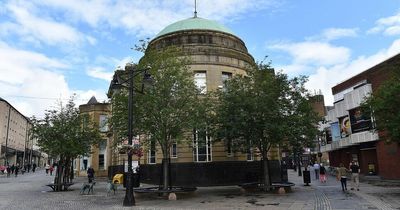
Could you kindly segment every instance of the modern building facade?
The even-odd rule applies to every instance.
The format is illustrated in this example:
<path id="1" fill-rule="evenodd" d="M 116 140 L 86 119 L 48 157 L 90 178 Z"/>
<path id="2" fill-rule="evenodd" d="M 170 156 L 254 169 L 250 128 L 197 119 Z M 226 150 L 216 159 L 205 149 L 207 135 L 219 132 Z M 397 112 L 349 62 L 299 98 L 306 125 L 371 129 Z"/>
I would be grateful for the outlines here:
<path id="1" fill-rule="evenodd" d="M 381 138 L 380 134 L 374 131 L 374 124 L 373 117 L 365 115 L 359 107 L 367 96 L 378 89 L 380 85 L 388 79 L 393 71 L 400 71 L 400 53 L 357 75 L 342 82 L 332 88 L 332 92 L 334 96 L 334 107 L 329 110 L 326 118 L 330 125 L 330 134 L 325 145 L 320 148 L 323 151 L 329 152 L 329 158 L 331 166 L 338 166 L 341 162 L 348 166 L 351 161 L 355 160 L 359 162 L 361 167 L 361 173 L 365 175 L 377 175 L 387 179 L 400 179 L 400 168 L 396 166 L 400 159 L 400 148 L 398 143 L 386 144 Z"/>
<path id="2" fill-rule="evenodd" d="M 8 161 L 9 165 L 16 164 L 23 165 L 29 163 L 34 164 L 35 162 L 38 166 L 42 165 L 43 158 L 41 154 L 38 150 L 35 139 L 30 135 L 30 131 L 32 124 L 29 119 L 22 114 L 14 107 L 8 102 L 0 97 L 0 164 L 1 165 L 6 165 Z"/>

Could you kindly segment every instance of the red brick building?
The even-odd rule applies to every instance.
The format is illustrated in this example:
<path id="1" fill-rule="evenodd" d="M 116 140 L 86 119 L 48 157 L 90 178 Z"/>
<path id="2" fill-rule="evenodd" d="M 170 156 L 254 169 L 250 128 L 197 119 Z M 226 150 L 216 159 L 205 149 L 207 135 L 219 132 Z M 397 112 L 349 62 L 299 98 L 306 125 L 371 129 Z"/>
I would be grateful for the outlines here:
<path id="1" fill-rule="evenodd" d="M 400 53 L 357 75 L 346 80 L 332 88 L 332 92 L 334 96 L 334 108 L 328 111 L 327 120 L 330 124 L 331 138 L 326 145 L 321 148 L 322 151 L 329 152 L 329 158 L 331 166 L 337 166 L 343 162 L 347 167 L 352 160 L 358 161 L 361 167 L 361 173 L 365 175 L 370 175 L 375 174 L 386 179 L 400 179 L 400 167 L 397 166 L 400 161 L 400 147 L 399 143 L 386 144 L 382 139 L 380 134 L 374 132 L 373 125 L 373 118 L 362 113 L 359 107 L 366 96 L 372 92 L 376 91 L 383 82 L 389 79 L 394 71 L 400 71 Z"/>

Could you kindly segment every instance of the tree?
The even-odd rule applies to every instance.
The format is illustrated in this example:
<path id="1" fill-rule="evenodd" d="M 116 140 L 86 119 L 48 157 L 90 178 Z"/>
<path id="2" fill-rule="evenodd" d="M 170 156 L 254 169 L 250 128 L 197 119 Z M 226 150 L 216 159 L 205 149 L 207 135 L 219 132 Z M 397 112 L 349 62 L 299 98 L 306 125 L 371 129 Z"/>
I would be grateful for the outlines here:
<path id="1" fill-rule="evenodd" d="M 300 76 L 294 78 L 289 81 L 289 88 L 288 95 L 289 103 L 287 109 L 286 129 L 287 133 L 286 136 L 288 140 L 284 142 L 284 146 L 286 146 L 293 152 L 296 164 L 299 168 L 299 177 L 301 174 L 301 167 L 300 158 L 304 151 L 304 148 L 310 148 L 314 146 L 315 140 L 319 132 L 317 128 L 320 118 L 311 105 L 311 100 L 310 95 L 306 89 L 304 85 L 308 79 L 304 76 Z"/>
<path id="2" fill-rule="evenodd" d="M 38 146 L 51 157 L 55 157 L 58 161 L 56 175 L 54 181 L 56 191 L 61 191 L 64 183 L 71 183 L 73 178 L 72 161 L 77 157 L 90 154 L 91 147 L 101 141 L 101 137 L 98 128 L 91 120 L 88 115 L 80 115 L 78 109 L 76 108 L 72 97 L 64 107 L 61 103 L 59 110 L 50 110 L 46 111 L 44 119 L 39 120 L 34 117 L 32 119 L 33 125 L 32 132 L 34 137 L 38 139 Z"/>
<path id="3" fill-rule="evenodd" d="M 400 142 L 400 73 L 395 68 L 390 78 L 385 82 L 374 92 L 370 95 L 362 105 L 362 112 L 369 116 L 373 116 L 375 120 L 375 125 L 377 131 L 383 134 L 382 136 L 387 143 L 394 142 Z"/>
<path id="4" fill-rule="evenodd" d="M 167 189 L 169 185 L 169 175 L 170 149 L 174 143 L 180 143 L 188 139 L 187 132 L 192 130 L 196 120 L 197 110 L 200 105 L 199 96 L 199 91 L 196 87 L 193 80 L 193 74 L 188 67 L 190 61 L 187 57 L 181 56 L 183 54 L 176 48 L 169 47 L 162 50 L 150 49 L 145 50 L 145 54 L 137 66 L 137 69 L 143 69 L 150 66 L 150 72 L 153 79 L 152 87 L 144 90 L 144 94 L 136 94 L 134 97 L 134 133 L 146 136 L 146 142 L 140 142 L 149 145 L 156 142 L 160 146 L 163 156 L 163 188 Z M 126 128 L 121 120 L 126 121 L 126 118 L 118 118 L 115 116 L 126 116 L 126 101 L 126 95 L 122 91 L 120 95 L 112 100 L 118 100 L 112 103 L 120 105 L 113 107 L 113 118 L 112 116 L 113 128 L 119 133 L 123 134 L 121 137 L 127 133 Z"/>
<path id="5" fill-rule="evenodd" d="M 215 133 L 218 139 L 221 139 L 234 148 L 246 152 L 253 148 L 257 148 L 261 155 L 262 161 L 263 176 L 262 179 L 264 190 L 268 190 L 271 185 L 268 157 L 268 153 L 272 147 L 276 147 L 286 142 L 295 134 L 303 133 L 296 130 L 300 123 L 305 123 L 300 129 L 309 126 L 313 128 L 317 123 L 311 120 L 302 120 L 302 118 L 308 118 L 307 113 L 301 113 L 302 109 L 306 106 L 306 100 L 302 100 L 305 94 L 304 83 L 304 77 L 298 78 L 288 79 L 287 75 L 279 72 L 275 73 L 274 69 L 268 64 L 261 63 L 248 70 L 247 76 L 236 76 L 227 82 L 225 90 L 220 91 L 219 96 L 219 102 L 216 112 Z M 301 141 L 298 137 L 296 140 Z"/>

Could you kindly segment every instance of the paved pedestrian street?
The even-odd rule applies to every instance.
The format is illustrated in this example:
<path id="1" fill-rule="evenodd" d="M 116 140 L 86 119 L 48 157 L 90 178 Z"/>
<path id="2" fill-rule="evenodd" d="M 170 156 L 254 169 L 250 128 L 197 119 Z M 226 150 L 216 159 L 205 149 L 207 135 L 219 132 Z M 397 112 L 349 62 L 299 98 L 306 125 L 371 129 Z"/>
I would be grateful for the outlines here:
<path id="1" fill-rule="evenodd" d="M 237 186 L 221 187 L 199 188 L 195 193 L 178 195 L 178 200 L 170 201 L 156 195 L 142 194 L 136 194 L 136 206 L 131 208 L 121 207 L 125 192 L 121 186 L 115 195 L 107 196 L 105 180 L 97 180 L 93 195 L 79 195 L 80 188 L 85 180 L 85 177 L 78 177 L 69 192 L 51 192 L 51 188 L 44 186 L 53 180 L 54 176 L 46 176 L 42 169 L 35 173 L 31 173 L 8 178 L 0 174 L 0 209 L 4 210 L 9 209 L 49 209 L 53 210 L 58 209 L 147 209 L 151 210 L 162 209 L 277 209 L 310 210 L 315 209 L 320 210 L 325 209 L 329 210 L 350 209 L 400 209 L 400 187 L 394 183 L 387 186 L 376 186 L 361 182 L 360 191 L 350 191 L 350 181 L 348 185 L 349 192 L 342 192 L 339 182 L 333 177 L 328 177 L 328 183 L 320 183 L 312 179 L 311 186 L 304 186 L 302 179 L 293 170 L 289 170 L 289 180 L 296 184 L 291 193 L 282 194 L 260 193 L 247 193 Z"/>

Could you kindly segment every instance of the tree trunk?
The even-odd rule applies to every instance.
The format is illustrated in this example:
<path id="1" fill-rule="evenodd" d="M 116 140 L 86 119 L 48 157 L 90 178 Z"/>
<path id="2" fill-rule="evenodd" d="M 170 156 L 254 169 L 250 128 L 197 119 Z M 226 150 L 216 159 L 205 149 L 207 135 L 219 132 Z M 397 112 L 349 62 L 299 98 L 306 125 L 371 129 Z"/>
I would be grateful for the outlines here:
<path id="1" fill-rule="evenodd" d="M 301 172 L 302 168 L 301 169 L 302 164 L 300 159 L 300 155 L 298 153 L 297 158 L 298 172 L 298 176 L 302 176 L 302 170 Z"/>
<path id="2" fill-rule="evenodd" d="M 169 181 L 170 179 L 169 174 L 170 176 L 169 169 L 170 171 L 169 165 L 169 161 L 170 161 L 168 157 L 165 157 L 165 154 L 162 161 L 163 174 L 162 172 L 163 178 L 163 190 L 167 190 L 169 186 Z"/>
<path id="3" fill-rule="evenodd" d="M 64 175 L 63 160 L 59 159 L 61 160 L 58 162 L 55 178 L 54 181 L 55 187 L 55 191 L 60 191 L 64 190 L 62 188 L 62 184 Z"/>
<path id="4" fill-rule="evenodd" d="M 265 155 L 264 153 L 262 161 L 263 163 L 263 190 L 265 191 L 269 191 L 271 188 L 271 183 L 270 170 L 268 158 L 266 153 Z"/>

